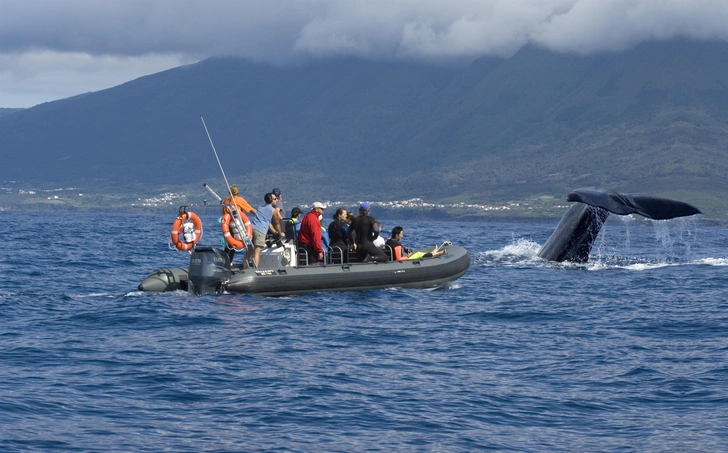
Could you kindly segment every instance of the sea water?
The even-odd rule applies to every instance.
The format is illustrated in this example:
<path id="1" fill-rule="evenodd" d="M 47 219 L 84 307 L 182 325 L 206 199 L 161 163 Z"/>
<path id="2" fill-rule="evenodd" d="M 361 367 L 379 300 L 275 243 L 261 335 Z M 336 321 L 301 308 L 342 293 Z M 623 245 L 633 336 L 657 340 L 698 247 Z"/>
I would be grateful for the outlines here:
<path id="1" fill-rule="evenodd" d="M 430 247 L 447 239 L 470 250 L 472 266 L 463 278 L 436 290 L 395 289 L 273 298 L 235 294 L 193 296 L 183 292 L 141 293 L 135 288 L 152 269 L 187 265 L 189 254 L 168 249 L 169 230 L 176 214 L 24 213 L 4 211 L 0 220 L 0 451 L 101 451 L 105 452 L 370 451 L 728 451 L 728 231 L 722 223 L 690 218 L 657 222 L 614 216 L 604 225 L 587 265 L 544 263 L 536 254 L 553 230 L 558 220 L 469 222 L 383 221 L 385 229 L 402 224 L 407 248 Z M 204 227 L 202 245 L 220 244 L 216 211 L 200 212 Z"/>

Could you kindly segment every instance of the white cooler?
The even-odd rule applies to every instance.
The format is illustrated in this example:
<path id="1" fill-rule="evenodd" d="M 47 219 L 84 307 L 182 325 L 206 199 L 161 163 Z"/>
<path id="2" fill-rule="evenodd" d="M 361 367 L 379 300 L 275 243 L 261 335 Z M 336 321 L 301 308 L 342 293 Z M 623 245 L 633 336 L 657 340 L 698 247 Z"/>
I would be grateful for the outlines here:
<path id="1" fill-rule="evenodd" d="M 282 247 L 265 247 L 261 252 L 258 267 L 260 269 L 274 269 L 284 267 L 294 267 L 296 258 L 296 246 L 291 244 L 287 244 Z"/>

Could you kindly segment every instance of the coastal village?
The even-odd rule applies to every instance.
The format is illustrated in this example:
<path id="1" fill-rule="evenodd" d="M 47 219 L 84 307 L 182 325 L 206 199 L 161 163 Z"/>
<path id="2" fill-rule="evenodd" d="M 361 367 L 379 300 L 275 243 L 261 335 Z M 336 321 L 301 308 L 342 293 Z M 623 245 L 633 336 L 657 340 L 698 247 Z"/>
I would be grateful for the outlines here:
<path id="1" fill-rule="evenodd" d="M 134 197 L 127 195 L 100 195 L 96 194 L 85 196 L 79 188 L 29 189 L 20 189 L 13 183 L 0 184 L 0 210 L 13 209 L 42 209 L 46 207 L 52 209 L 80 209 L 91 208 L 95 205 L 112 206 L 123 209 L 125 206 L 131 209 L 158 209 L 167 206 L 176 206 L 181 203 L 186 203 L 191 206 L 213 206 L 219 203 L 214 200 L 197 200 L 190 203 L 191 196 L 183 193 L 166 192 L 150 197 Z M 437 210 L 465 215 L 510 215 L 515 216 L 532 213 L 537 214 L 560 212 L 569 207 L 566 203 L 561 203 L 552 198 L 509 202 L 505 203 L 439 202 L 428 201 L 417 197 L 403 200 L 319 200 L 327 206 L 355 206 L 365 201 L 383 210 L 390 211 L 408 211 Z M 286 207 L 298 206 L 305 210 L 311 208 L 309 203 L 295 203 L 295 200 L 286 200 Z"/>
<path id="2" fill-rule="evenodd" d="M 449 209 L 447 208 L 487 211 L 507 211 L 520 206 L 520 203 L 514 203 L 507 205 L 485 205 L 470 203 L 433 203 L 427 202 L 418 197 L 401 201 L 369 201 L 371 205 L 392 209 Z M 182 197 L 172 193 L 166 193 L 156 197 L 144 199 L 139 199 L 137 203 L 132 203 L 132 206 L 138 205 L 140 206 L 155 207 L 168 204 L 174 205 L 174 200 Z M 366 200 L 347 201 L 337 200 L 322 200 L 321 202 L 327 206 L 342 206 L 357 205 Z M 298 206 L 302 208 L 310 208 L 311 206 L 307 204 L 299 204 Z"/>

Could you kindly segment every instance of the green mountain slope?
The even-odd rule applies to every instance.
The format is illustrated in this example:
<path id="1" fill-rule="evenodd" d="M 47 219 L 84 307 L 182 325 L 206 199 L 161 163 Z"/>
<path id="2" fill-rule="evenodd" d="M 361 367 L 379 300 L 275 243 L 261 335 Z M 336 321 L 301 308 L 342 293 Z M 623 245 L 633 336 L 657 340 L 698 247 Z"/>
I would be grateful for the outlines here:
<path id="1" fill-rule="evenodd" d="M 220 174 L 199 118 L 204 115 L 229 178 L 246 182 L 251 191 L 264 190 L 273 183 L 316 198 L 329 194 L 397 198 L 418 197 L 482 201 L 516 200 L 542 195 L 560 197 L 576 187 L 607 187 L 626 192 L 639 192 L 676 197 L 694 203 L 719 217 L 726 208 L 728 164 L 728 43 L 673 42 L 644 44 L 625 53 L 590 56 L 559 54 L 528 46 L 507 60 L 481 59 L 462 69 L 406 62 L 370 62 L 353 59 L 324 60 L 297 67 L 278 67 L 232 59 L 212 59 L 134 80 L 115 88 L 45 104 L 0 116 L 0 147 L 4 156 L 0 180 L 19 180 L 50 184 L 93 184 L 123 191 L 151 185 L 195 184 Z"/>
<path id="2" fill-rule="evenodd" d="M 23 109 L 17 108 L 0 108 L 0 117 L 14 113 L 20 111 L 24 110 Z"/>

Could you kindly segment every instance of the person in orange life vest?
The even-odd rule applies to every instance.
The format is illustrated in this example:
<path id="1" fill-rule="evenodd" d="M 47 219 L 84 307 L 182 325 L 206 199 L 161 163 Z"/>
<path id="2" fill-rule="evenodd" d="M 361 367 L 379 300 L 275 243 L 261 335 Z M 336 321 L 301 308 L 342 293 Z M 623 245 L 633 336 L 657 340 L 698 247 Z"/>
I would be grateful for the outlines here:
<path id="1" fill-rule="evenodd" d="M 249 217 L 252 215 L 256 214 L 256 211 L 243 197 L 239 196 L 239 190 L 237 184 L 230 185 L 230 193 L 232 194 L 232 198 L 229 196 L 222 201 L 223 204 L 232 205 L 234 199 L 234 204 L 239 210 L 241 212 L 245 214 Z M 226 246 L 225 251 L 229 258 L 231 263 L 235 254 L 235 250 Z M 242 239 L 236 228 L 231 228 L 233 234 L 236 239 Z M 224 215 L 230 211 L 227 207 L 222 207 L 222 214 Z M 230 226 L 234 226 L 233 221 Z"/>
<path id="2" fill-rule="evenodd" d="M 249 216 L 249 214 L 256 214 L 256 211 L 243 197 L 239 196 L 239 192 L 237 184 L 230 185 L 230 191 L 232 195 L 232 198 L 229 196 L 223 200 L 222 204 L 233 204 L 233 198 L 235 203 L 239 210 Z M 230 211 L 225 207 L 223 207 L 222 212 L 223 215 Z"/>
<path id="3" fill-rule="evenodd" d="M 313 264 L 324 261 L 325 252 L 322 246 L 322 231 L 320 219 L 324 212 L 325 206 L 319 202 L 315 202 L 312 206 L 312 210 L 303 217 L 297 239 L 298 246 L 303 248 L 307 251 L 308 257 L 308 264 Z"/>
<path id="4" fill-rule="evenodd" d="M 403 228 L 400 226 L 395 226 L 392 230 L 391 238 L 386 241 L 386 245 L 392 248 L 393 256 L 393 260 L 397 261 L 401 260 L 405 260 L 411 255 L 412 251 L 404 247 L 400 242 L 403 236 Z"/>

